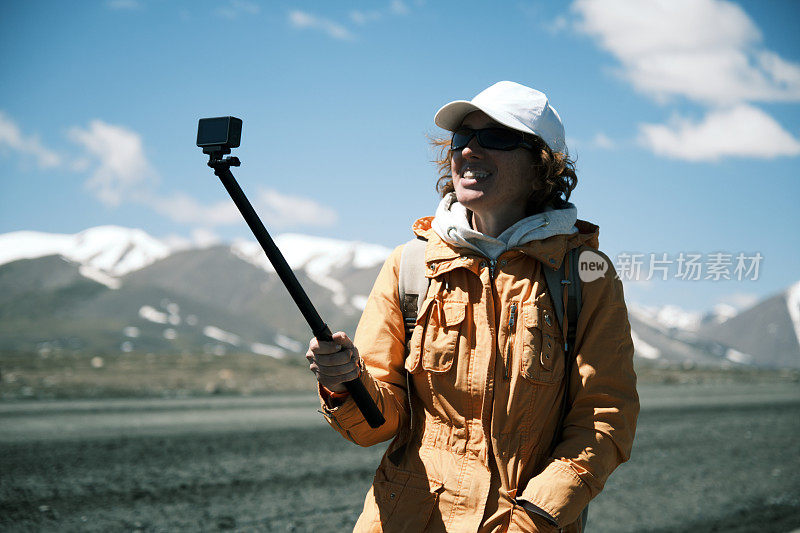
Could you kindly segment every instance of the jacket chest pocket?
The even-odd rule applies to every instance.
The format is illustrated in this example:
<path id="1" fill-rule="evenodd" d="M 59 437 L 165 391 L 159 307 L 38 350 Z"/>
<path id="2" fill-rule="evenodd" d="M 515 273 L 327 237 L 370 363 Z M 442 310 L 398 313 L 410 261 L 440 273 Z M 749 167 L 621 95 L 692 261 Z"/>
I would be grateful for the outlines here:
<path id="1" fill-rule="evenodd" d="M 406 368 L 412 373 L 418 372 L 420 367 L 431 372 L 447 372 L 452 366 L 458 352 L 462 328 L 466 314 L 467 302 L 447 300 L 438 295 L 432 298 L 426 299 L 420 310 L 412 337 L 409 356 L 406 361 Z"/>
<path id="2" fill-rule="evenodd" d="M 523 307 L 523 319 L 524 329 L 522 336 L 521 374 L 528 380 L 538 383 L 559 383 L 564 376 L 564 354 L 559 335 L 557 319 L 553 311 L 548 307 L 540 305 L 535 302 L 524 302 Z"/>

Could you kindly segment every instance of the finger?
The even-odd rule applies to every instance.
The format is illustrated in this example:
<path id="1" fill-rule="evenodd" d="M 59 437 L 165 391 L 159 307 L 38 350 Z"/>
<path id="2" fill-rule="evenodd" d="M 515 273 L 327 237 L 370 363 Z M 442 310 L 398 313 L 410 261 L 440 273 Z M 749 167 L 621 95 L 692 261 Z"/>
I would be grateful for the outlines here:
<path id="1" fill-rule="evenodd" d="M 357 379 L 359 376 L 359 371 L 356 366 L 356 369 L 346 374 L 335 376 L 328 376 L 318 373 L 317 378 L 320 384 L 329 389 L 338 385 Z"/>
<path id="2" fill-rule="evenodd" d="M 323 366 L 317 360 L 316 365 L 320 373 L 329 376 L 340 376 L 348 373 L 352 371 L 358 367 L 354 362 L 350 361 L 343 364 L 333 365 L 329 365 Z"/>
<path id="3" fill-rule="evenodd" d="M 333 341 L 339 344 L 344 348 L 350 348 L 354 346 L 352 340 L 348 337 L 346 333 L 342 331 L 338 331 L 332 335 Z"/>
<path id="4" fill-rule="evenodd" d="M 309 351 L 310 351 L 316 354 L 326 354 L 335 353 L 341 350 L 342 346 L 336 342 L 328 341 L 320 341 L 316 338 L 312 338 L 309 343 Z"/>
<path id="5" fill-rule="evenodd" d="M 354 360 L 354 353 L 352 349 L 347 349 L 331 354 L 315 354 L 314 360 L 319 363 L 319 365 L 324 367 L 341 365 L 350 362 Z"/>

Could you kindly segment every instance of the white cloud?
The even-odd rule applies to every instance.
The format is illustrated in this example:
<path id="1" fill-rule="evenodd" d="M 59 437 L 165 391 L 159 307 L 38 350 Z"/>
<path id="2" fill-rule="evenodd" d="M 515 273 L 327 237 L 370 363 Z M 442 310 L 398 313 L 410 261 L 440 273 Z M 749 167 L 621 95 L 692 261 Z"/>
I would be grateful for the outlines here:
<path id="1" fill-rule="evenodd" d="M 311 199 L 280 193 L 269 189 L 262 189 L 257 196 L 257 203 L 262 213 L 262 217 L 269 225 L 279 228 L 298 225 L 309 226 L 324 226 L 331 225 L 337 222 L 338 218 L 337 212 L 328 207 L 322 205 Z"/>
<path id="2" fill-rule="evenodd" d="M 203 228 L 193 233 L 193 242 L 198 245 L 205 241 L 213 240 L 213 234 L 200 234 L 198 231 L 206 231 L 210 228 L 244 223 L 242 216 L 232 201 L 228 199 L 210 204 L 203 204 L 185 193 L 177 193 L 167 197 L 149 198 L 146 202 L 159 213 L 177 222 Z M 296 226 L 323 226 L 335 223 L 339 217 L 334 210 L 311 199 L 285 194 L 269 189 L 261 189 L 251 201 L 258 214 L 268 228 L 284 228 Z M 205 235 L 210 235 L 210 239 L 203 239 Z"/>
<path id="3" fill-rule="evenodd" d="M 196 246 L 202 248 L 206 248 L 220 243 L 221 239 L 217 234 L 210 230 L 205 228 L 194 228 L 191 233 L 191 239 Z"/>
<path id="4" fill-rule="evenodd" d="M 744 310 L 756 304 L 760 299 L 758 295 L 753 293 L 734 293 L 723 298 L 718 301 L 718 305 L 727 305 L 738 311 Z"/>
<path id="5" fill-rule="evenodd" d="M 800 65 L 786 60 L 764 47 L 760 30 L 741 7 L 725 0 L 679 0 L 642 2 L 634 0 L 575 0 L 571 8 L 581 17 L 576 25 L 579 30 L 595 38 L 600 45 L 620 61 L 618 73 L 636 89 L 662 104 L 671 103 L 679 96 L 698 103 L 709 110 L 703 121 L 695 122 L 676 114 L 669 124 L 639 124 L 640 143 L 660 155 L 692 161 L 715 160 L 728 156 L 764 158 L 800 155 L 799 141 L 768 114 L 748 104 L 754 102 L 800 102 Z"/>
<path id="6" fill-rule="evenodd" d="M 0 111 L 0 150 L 8 150 L 30 156 L 34 158 L 40 168 L 52 168 L 58 166 L 61 162 L 61 158 L 54 152 L 44 147 L 36 136 L 28 136 L 24 135 L 18 125 L 9 117 L 4 112 Z"/>
<path id="7" fill-rule="evenodd" d="M 668 125 L 654 124 L 640 124 L 640 143 L 659 155 L 691 161 L 716 160 L 725 157 L 750 157 L 769 158 L 800 155 L 800 141 L 785 130 L 772 117 L 760 110 L 746 104 L 742 104 L 729 108 L 710 111 L 700 122 L 694 122 L 684 117 L 675 116 Z"/>
<path id="8" fill-rule="evenodd" d="M 550 23 L 544 26 L 549 33 L 554 35 L 559 34 L 563 32 L 569 28 L 569 22 L 565 16 L 558 16 Z"/>
<path id="9" fill-rule="evenodd" d="M 174 221 L 191 225 L 198 225 L 207 228 L 234 224 L 241 221 L 241 215 L 232 200 L 224 200 L 209 204 L 203 204 L 196 199 L 184 193 L 180 192 L 164 197 L 149 196 L 146 203 L 152 207 L 159 213 Z"/>
<path id="10" fill-rule="evenodd" d="M 396 15 L 405 15 L 409 13 L 409 9 L 407 5 L 401 0 L 392 0 L 389 8 L 390 12 Z"/>
<path id="11" fill-rule="evenodd" d="M 141 137 L 133 131 L 120 126 L 111 125 L 99 120 L 92 120 L 88 129 L 72 128 L 68 133 L 69 138 L 84 148 L 95 169 L 85 185 L 103 204 L 110 206 L 116 206 L 126 199 L 137 199 L 142 194 L 142 190 L 158 178 L 145 156 Z"/>
<path id="12" fill-rule="evenodd" d="M 111 9 L 118 10 L 136 10 L 142 8 L 142 4 L 137 0 L 109 0 L 106 2 L 106 6 Z"/>
<path id="13" fill-rule="evenodd" d="M 141 136 L 135 132 L 120 126 L 111 125 L 99 120 L 93 120 L 87 129 L 73 128 L 67 133 L 70 138 L 85 149 L 86 155 L 77 157 L 72 169 L 77 172 L 88 171 L 92 174 L 84 184 L 101 202 L 109 206 L 117 206 L 126 201 L 146 206 L 171 220 L 197 228 L 192 235 L 192 241 L 195 245 L 208 246 L 219 240 L 211 230 L 217 227 L 243 223 L 242 215 L 230 198 L 222 198 L 218 201 L 206 205 L 184 191 L 165 194 L 157 192 L 158 176 L 145 155 Z M 336 211 L 311 199 L 289 195 L 262 187 L 251 201 L 267 225 L 279 228 L 298 226 L 322 226 L 335 223 L 338 219 Z M 0 122 L 0 140 L 2 140 L 2 122 Z M 186 243 L 175 241 L 177 247 Z"/>
<path id="14" fill-rule="evenodd" d="M 331 20 L 298 10 L 291 10 L 288 15 L 290 25 L 295 28 L 300 29 L 312 29 L 320 31 L 337 40 L 354 40 L 354 36 L 346 27 Z"/>
<path id="15" fill-rule="evenodd" d="M 592 141 L 592 143 L 595 147 L 603 149 L 611 149 L 615 147 L 616 143 L 610 138 L 602 132 L 598 132 Z"/>
<path id="16" fill-rule="evenodd" d="M 331 20 L 304 11 L 294 10 L 289 13 L 289 21 L 292 26 L 298 29 L 317 29 L 336 39 L 345 40 L 352 40 L 356 38 L 347 27 Z M 349 13 L 349 19 L 354 25 L 362 26 L 393 17 L 408 15 L 411 11 L 407 3 L 401 0 L 391 0 L 388 5 L 378 9 L 362 10 L 354 10 Z M 416 6 L 421 6 L 425 3 L 417 1 Z"/>
<path id="17" fill-rule="evenodd" d="M 361 11 L 355 10 L 350 13 L 350 17 L 353 22 L 359 25 L 363 25 L 380 20 L 383 16 L 382 12 L 377 10 L 367 11 Z"/>
<path id="18" fill-rule="evenodd" d="M 172 250 L 182 250 L 192 248 L 194 243 L 191 239 L 176 233 L 172 233 L 165 236 L 160 237 L 160 240 L 168 246 Z"/>
<path id="19" fill-rule="evenodd" d="M 223 17 L 233 20 L 239 18 L 240 16 L 255 15 L 260 12 L 260 6 L 253 2 L 245 0 L 229 0 L 226 4 L 217 8 L 216 12 Z"/>
<path id="20" fill-rule="evenodd" d="M 800 65 L 784 60 L 763 47 L 761 31 L 739 6 L 723 0 L 680 0 L 643 2 L 635 0 L 576 0 L 571 8 L 581 17 L 577 25 L 580 30 L 596 38 L 601 46 L 615 56 L 622 65 L 621 75 L 637 89 L 660 100 L 673 96 L 683 96 L 695 101 L 710 104 L 731 104 L 743 101 L 800 101 Z"/>

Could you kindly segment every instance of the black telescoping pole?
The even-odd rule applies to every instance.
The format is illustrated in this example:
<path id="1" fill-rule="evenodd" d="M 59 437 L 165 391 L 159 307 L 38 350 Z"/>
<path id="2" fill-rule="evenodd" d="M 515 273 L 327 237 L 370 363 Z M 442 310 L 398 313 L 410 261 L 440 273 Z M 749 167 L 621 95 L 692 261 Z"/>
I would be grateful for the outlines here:
<path id="1" fill-rule="evenodd" d="M 280 251 L 276 245 L 230 171 L 229 165 L 238 166 L 238 159 L 234 157 L 212 160 L 208 163 L 220 179 L 253 233 L 312 330 L 314 336 L 321 341 L 332 341 L 332 335 L 329 328 L 321 318 Z M 371 428 L 381 427 L 385 419 L 360 379 L 357 378 L 344 384 Z"/>

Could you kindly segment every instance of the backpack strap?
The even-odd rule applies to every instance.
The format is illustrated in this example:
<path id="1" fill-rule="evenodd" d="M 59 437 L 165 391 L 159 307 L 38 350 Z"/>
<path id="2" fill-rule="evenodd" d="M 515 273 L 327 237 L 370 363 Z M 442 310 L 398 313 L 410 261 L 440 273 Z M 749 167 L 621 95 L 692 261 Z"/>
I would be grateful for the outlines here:
<path id="1" fill-rule="evenodd" d="M 400 261 L 398 286 L 399 294 L 399 299 L 403 314 L 406 345 L 409 342 L 416 322 L 419 306 L 427 293 L 430 281 L 425 275 L 425 262 L 424 257 L 427 240 L 417 238 L 409 241 L 403 248 Z"/>
<path id="2" fill-rule="evenodd" d="M 581 287 L 578 271 L 579 248 L 574 248 L 568 251 L 559 269 L 552 269 L 545 266 L 543 270 L 548 290 L 550 294 L 559 327 L 564 325 L 564 286 L 567 286 L 566 297 L 567 303 L 566 307 L 567 315 L 567 330 L 565 338 L 565 351 L 568 355 L 574 346 L 577 328 L 577 322 L 581 307 Z"/>
<path id="3" fill-rule="evenodd" d="M 581 282 L 579 275 L 579 248 L 572 248 L 565 256 L 559 269 L 543 268 L 545 277 L 557 319 L 563 332 L 565 306 L 567 318 L 565 341 L 565 386 L 558 427 L 550 447 L 551 456 L 562 435 L 563 427 L 569 405 L 571 369 L 575 363 L 575 349 L 577 325 L 582 303 Z M 588 519 L 588 504 L 583 510 L 580 516 L 579 531 L 585 531 L 586 524 Z M 566 306 L 563 303 L 566 297 Z"/>
<path id="4" fill-rule="evenodd" d="M 581 286 L 581 281 L 579 275 L 579 248 L 572 248 L 568 254 L 569 260 L 570 274 L 567 279 L 568 287 L 567 315 L 568 317 L 567 340 L 566 351 L 574 356 L 574 351 L 576 339 L 577 325 L 582 303 Z"/>
<path id="5" fill-rule="evenodd" d="M 580 312 L 581 302 L 581 294 L 580 280 L 578 273 L 578 248 L 572 248 L 565 256 L 559 269 L 543 268 L 548 288 L 559 324 L 564 333 L 564 302 L 566 298 L 567 324 L 565 335 L 565 371 L 564 376 L 565 386 L 558 428 L 550 445 L 551 453 L 561 438 L 561 433 L 569 404 L 571 370 L 575 361 L 574 351 L 578 317 Z"/>
<path id="6" fill-rule="evenodd" d="M 421 238 L 411 240 L 405 244 L 402 250 L 398 276 L 398 286 L 399 300 L 403 315 L 405 336 L 406 355 L 408 355 L 410 341 L 416 322 L 420 301 L 424 299 L 427 293 L 430 281 L 425 275 L 425 262 L 424 257 L 427 241 Z M 407 428 L 401 428 L 397 436 L 387 451 L 387 456 L 394 465 L 398 466 L 405 452 L 409 438 L 413 434 L 414 420 L 413 382 L 409 371 L 404 371 L 405 375 L 407 391 L 407 403 L 409 411 L 409 424 Z"/>

